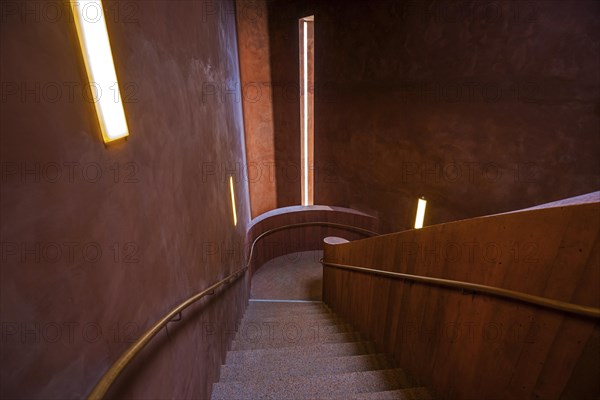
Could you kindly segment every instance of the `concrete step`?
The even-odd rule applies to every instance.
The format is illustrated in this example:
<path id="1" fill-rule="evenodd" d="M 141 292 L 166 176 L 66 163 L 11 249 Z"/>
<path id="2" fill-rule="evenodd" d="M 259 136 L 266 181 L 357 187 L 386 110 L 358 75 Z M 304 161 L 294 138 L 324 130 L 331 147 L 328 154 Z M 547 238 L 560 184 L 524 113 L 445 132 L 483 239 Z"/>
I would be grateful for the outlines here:
<path id="1" fill-rule="evenodd" d="M 322 320 L 338 322 L 343 321 L 342 319 L 338 317 L 334 314 L 328 313 L 319 313 L 301 314 L 275 315 L 271 314 L 259 315 L 246 313 L 240 322 L 242 324 L 248 322 L 267 321 L 296 321 L 300 320 L 313 321 L 318 321 Z"/>
<path id="2" fill-rule="evenodd" d="M 289 317 L 291 316 L 296 317 L 311 316 L 315 317 L 321 315 L 333 315 L 332 313 L 324 309 L 318 310 L 296 310 L 291 312 L 287 312 L 283 310 L 274 311 L 270 310 L 246 310 L 244 317 Z"/>
<path id="3" fill-rule="evenodd" d="M 285 310 L 293 311 L 296 310 L 306 310 L 323 309 L 327 309 L 323 302 L 307 302 L 285 301 L 256 301 L 250 300 L 247 309 L 252 309 Z"/>
<path id="4" fill-rule="evenodd" d="M 272 309 L 255 308 L 253 309 L 247 309 L 246 313 L 250 315 L 284 315 L 282 316 L 289 315 L 299 315 L 310 314 L 327 313 L 331 313 L 330 311 L 324 308 L 304 309 L 305 308 L 299 309 L 286 310 L 282 309 Z"/>
<path id="5" fill-rule="evenodd" d="M 433 397 L 428 389 L 424 387 L 415 387 L 413 388 L 374 392 L 356 394 L 353 398 L 353 400 L 433 400 Z M 328 400 L 348 400 L 348 397 L 329 397 Z"/>
<path id="6" fill-rule="evenodd" d="M 370 342 L 353 342 L 351 343 L 322 343 L 290 348 L 277 348 L 250 350 L 229 351 L 226 356 L 226 365 L 235 365 L 239 364 L 249 366 L 264 365 L 281 364 L 292 359 L 301 360 L 306 360 L 306 362 L 323 357 L 335 357 L 370 354 L 374 352 L 374 345 Z"/>
<path id="7" fill-rule="evenodd" d="M 274 362 L 246 365 L 248 364 L 240 363 L 233 365 L 225 365 L 221 367 L 220 382 L 243 381 L 281 377 L 298 376 L 306 376 L 376 370 L 393 368 L 393 360 L 389 356 L 382 354 L 369 354 L 363 355 L 332 357 L 308 358 L 289 358 L 283 362 Z"/>
<path id="8" fill-rule="evenodd" d="M 411 387 L 412 383 L 403 371 L 398 369 L 390 369 L 386 370 L 354 372 L 329 375 L 316 375 L 308 377 L 295 377 L 264 379 L 236 382 L 220 382 L 213 385 L 212 400 L 254 399 L 271 399 L 275 400 L 288 399 L 304 399 L 327 398 L 344 396 L 348 399 L 355 398 L 357 394 L 371 392 L 401 389 Z"/>
<path id="9" fill-rule="evenodd" d="M 267 338 L 273 338 L 301 335 L 299 336 L 314 335 L 319 335 L 325 333 L 339 333 L 352 332 L 353 328 L 348 324 L 336 324 L 335 322 L 326 320 L 313 322 L 289 320 L 284 322 L 278 321 L 257 321 L 249 321 L 240 326 L 237 331 L 234 340 L 241 341 L 248 341 L 263 340 Z"/>
<path id="10" fill-rule="evenodd" d="M 327 343 L 333 343 L 356 342 L 361 341 L 361 335 L 357 332 L 333 333 L 326 333 L 314 331 L 307 329 L 299 329 L 295 330 L 291 329 L 278 336 L 271 337 L 267 336 L 254 338 L 248 335 L 242 340 L 233 340 L 231 350 L 247 350 L 271 348 L 282 348 L 303 346 L 308 344 Z"/>

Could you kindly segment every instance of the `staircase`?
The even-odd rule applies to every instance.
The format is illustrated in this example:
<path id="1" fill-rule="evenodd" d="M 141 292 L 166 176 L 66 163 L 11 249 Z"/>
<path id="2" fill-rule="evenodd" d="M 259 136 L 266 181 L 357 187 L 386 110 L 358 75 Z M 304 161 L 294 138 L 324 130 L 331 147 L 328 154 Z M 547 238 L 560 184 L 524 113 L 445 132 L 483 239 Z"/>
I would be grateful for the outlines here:
<path id="1" fill-rule="evenodd" d="M 213 385 L 212 400 L 261 399 L 372 399 L 432 399 L 426 388 L 416 386 L 403 370 L 395 368 L 390 356 L 375 353 L 372 343 L 363 341 L 360 335 L 333 313 L 321 302 L 301 302 L 255 301 L 251 300 L 232 344 L 232 349 L 227 353 L 226 362 L 221 368 L 220 381 Z"/>

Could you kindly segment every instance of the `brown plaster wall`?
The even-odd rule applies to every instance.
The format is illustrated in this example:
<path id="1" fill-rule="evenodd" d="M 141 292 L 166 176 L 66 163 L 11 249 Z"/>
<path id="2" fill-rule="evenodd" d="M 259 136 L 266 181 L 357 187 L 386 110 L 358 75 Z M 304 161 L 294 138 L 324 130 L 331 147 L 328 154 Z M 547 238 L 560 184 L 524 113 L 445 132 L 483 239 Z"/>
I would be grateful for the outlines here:
<path id="1" fill-rule="evenodd" d="M 2 398 L 45 399 L 83 398 L 131 341 L 182 300 L 226 276 L 242 265 L 245 234 L 250 215 L 247 182 L 236 175 L 237 228 L 232 223 L 228 183 L 225 171 L 245 162 L 241 103 L 227 97 L 206 96 L 208 83 L 239 82 L 236 28 L 233 1 L 203 2 L 141 1 L 105 2 L 109 16 L 107 24 L 131 134 L 126 142 L 104 148 L 92 104 L 81 95 L 86 78 L 77 38 L 66 3 L 58 16 L 38 2 L 3 2 L 0 45 L 2 93 L 1 114 L 1 233 L 2 251 L 0 312 L 2 321 L 0 384 Z M 224 293 L 220 293 L 184 312 L 183 319 L 164 328 L 118 382 L 110 397 L 165 398 L 207 398 L 231 337 L 227 335 L 243 311 L 248 295 L 248 281 L 241 280 Z"/>
<path id="2" fill-rule="evenodd" d="M 315 178 L 315 203 L 350 207 L 378 213 L 385 231 L 401 230 L 413 225 L 418 196 L 425 196 L 429 201 L 425 225 L 517 209 L 595 190 L 600 186 L 600 127 L 598 106 L 600 58 L 596 32 L 600 30 L 600 4 L 592 1 L 562 2 L 547 1 L 495 2 L 299 1 L 269 2 L 269 26 L 272 80 L 288 87 L 297 86 L 298 64 L 297 18 L 315 14 L 315 168 L 324 172 Z M 297 99 L 282 92 L 273 96 L 276 159 L 281 170 L 299 159 L 299 107 Z M 299 203 L 299 182 L 277 181 L 278 206 Z"/>
<path id="3" fill-rule="evenodd" d="M 277 207 L 275 161 L 275 154 L 273 130 L 273 113 L 271 75 L 269 44 L 268 17 L 266 0 L 236 0 L 239 55 L 241 83 L 239 87 L 244 111 L 244 123 L 246 143 L 247 164 L 242 170 L 246 175 L 250 193 L 252 218 Z"/>

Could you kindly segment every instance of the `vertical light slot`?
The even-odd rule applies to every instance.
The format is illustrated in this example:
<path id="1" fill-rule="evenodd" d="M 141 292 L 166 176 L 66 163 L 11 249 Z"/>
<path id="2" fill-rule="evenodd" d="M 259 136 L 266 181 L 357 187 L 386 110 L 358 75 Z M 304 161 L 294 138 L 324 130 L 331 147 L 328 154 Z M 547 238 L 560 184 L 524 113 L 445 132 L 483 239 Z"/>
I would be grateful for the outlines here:
<path id="1" fill-rule="evenodd" d="M 423 225 L 425 213 L 427 202 L 424 198 L 420 198 L 419 200 L 418 198 L 418 204 L 415 222 L 414 228 L 419 229 L 423 227 Z"/>
<path id="2" fill-rule="evenodd" d="M 301 156 L 300 170 L 301 204 L 304 206 L 310 206 L 314 204 L 314 174 L 313 170 L 314 162 L 314 93 L 311 89 L 314 84 L 314 16 L 309 16 L 299 19 L 299 34 L 298 38 L 299 44 L 299 75 L 300 97 L 300 132 Z"/>
<path id="3" fill-rule="evenodd" d="M 79 0 L 70 2 L 73 14 L 92 94 L 104 142 L 106 143 L 129 136 L 129 134 L 113 59 L 101 0 Z"/>
<path id="4" fill-rule="evenodd" d="M 229 179 L 230 192 L 232 209 L 233 219 L 234 226 L 237 226 L 237 217 L 236 208 L 235 197 L 233 181 L 233 177 L 231 175 Z"/>
<path id="5" fill-rule="evenodd" d="M 304 103 L 303 112 L 303 120 L 304 118 L 303 131 L 303 182 L 304 188 L 303 193 L 304 195 L 302 205 L 306 206 L 309 205 L 309 197 L 308 158 L 308 138 L 309 134 L 308 115 L 308 23 L 305 19 L 303 22 L 303 99 Z"/>

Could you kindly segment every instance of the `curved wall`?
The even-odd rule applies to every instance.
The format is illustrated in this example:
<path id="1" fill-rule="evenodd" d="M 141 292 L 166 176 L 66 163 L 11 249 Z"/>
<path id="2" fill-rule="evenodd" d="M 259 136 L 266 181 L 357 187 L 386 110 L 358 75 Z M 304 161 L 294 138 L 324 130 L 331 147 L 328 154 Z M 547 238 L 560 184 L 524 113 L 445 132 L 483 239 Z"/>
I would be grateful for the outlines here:
<path id="1" fill-rule="evenodd" d="M 300 206 L 293 206 L 276 209 L 263 214 L 252 220 L 248 228 L 247 242 L 249 247 L 262 234 L 270 230 L 279 228 L 287 225 L 316 222 L 325 222 L 348 225 L 354 227 L 376 232 L 378 231 L 378 221 L 372 216 L 347 208 L 317 205 L 308 207 Z M 257 241 L 250 264 L 250 276 L 266 262 L 278 256 L 296 252 L 312 250 L 321 250 L 323 246 L 323 239 L 328 236 L 339 236 L 349 240 L 355 240 L 365 238 L 371 235 L 343 228 L 328 226 L 304 226 L 300 227 L 291 227 L 266 235 Z"/>
<path id="2" fill-rule="evenodd" d="M 239 225 L 233 227 L 227 175 L 223 171 L 245 163 L 241 104 L 229 96 L 208 95 L 207 90 L 239 79 L 233 0 L 218 1 L 210 10 L 203 1 L 140 1 L 105 2 L 108 28 L 131 135 L 126 142 L 107 146 L 102 143 L 93 106 L 83 89 L 87 85 L 81 52 L 67 2 L 1 2 L 0 45 L 2 88 L 0 131 L 2 168 L 0 206 L 2 251 L 0 289 L 1 340 L 0 345 L 0 397 L 15 399 L 68 399 L 85 397 L 103 374 L 131 342 L 180 301 L 208 287 L 240 267 L 250 214 L 246 180 L 236 180 Z M 117 382 L 109 398 L 207 398 L 224 358 L 231 332 L 243 312 L 249 292 L 242 279 L 231 288 L 184 311 L 182 320 L 163 329 Z"/>
<path id="3" fill-rule="evenodd" d="M 425 386 L 432 387 L 445 399 L 591 399 L 600 396 L 600 385 L 597 380 L 600 370 L 600 323 L 598 319 L 578 316 L 503 298 L 344 270 L 324 265 L 323 300 L 336 312 L 376 344 L 379 351 L 392 353 L 401 366 Z M 600 277 L 600 199 L 595 192 L 595 202 L 577 201 L 567 205 L 533 209 L 448 223 L 336 245 L 325 244 L 324 258 L 326 262 L 352 265 L 381 270 L 488 285 L 600 309 L 598 286 Z"/>
<path id="4" fill-rule="evenodd" d="M 418 196 L 425 196 L 429 201 L 425 225 L 514 210 L 599 189 L 600 185 L 600 147 L 598 103 L 600 96 L 600 51 L 595 37 L 600 28 L 600 4 L 595 1 L 460 2 L 448 1 L 276 0 L 268 2 L 269 42 L 261 41 L 261 48 L 269 49 L 273 115 L 273 140 L 268 144 L 273 156 L 278 207 L 301 203 L 298 171 L 300 148 L 298 85 L 298 18 L 315 15 L 315 170 L 315 202 L 359 209 L 379 216 L 384 232 L 398 231 L 413 226 Z"/>

